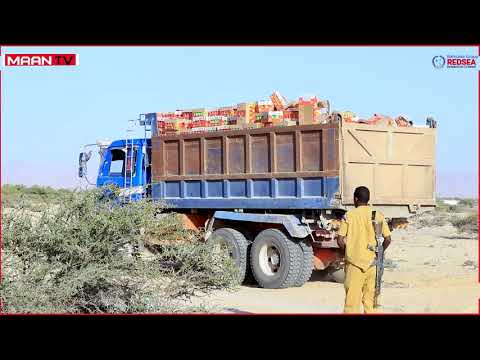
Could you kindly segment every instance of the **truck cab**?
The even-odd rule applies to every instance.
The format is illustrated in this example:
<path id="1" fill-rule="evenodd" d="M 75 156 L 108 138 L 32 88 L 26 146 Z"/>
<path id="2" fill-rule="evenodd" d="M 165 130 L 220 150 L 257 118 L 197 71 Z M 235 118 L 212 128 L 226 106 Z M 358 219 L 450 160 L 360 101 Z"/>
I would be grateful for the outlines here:
<path id="1" fill-rule="evenodd" d="M 131 201 L 135 201 L 149 196 L 150 188 L 149 186 L 151 173 L 150 168 L 150 139 L 134 139 L 132 140 L 117 140 L 112 142 L 108 147 L 104 148 L 100 155 L 100 163 L 97 176 L 96 185 L 98 187 L 113 185 L 120 188 L 120 195 Z"/>

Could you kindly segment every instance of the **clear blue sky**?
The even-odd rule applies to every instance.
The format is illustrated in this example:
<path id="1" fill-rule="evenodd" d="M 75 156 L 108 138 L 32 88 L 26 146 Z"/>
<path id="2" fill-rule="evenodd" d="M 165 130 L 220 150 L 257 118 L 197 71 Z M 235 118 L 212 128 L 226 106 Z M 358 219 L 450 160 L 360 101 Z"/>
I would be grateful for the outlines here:
<path id="1" fill-rule="evenodd" d="M 306 94 L 315 94 L 323 99 L 329 99 L 335 110 L 350 110 L 365 118 L 377 112 L 393 116 L 405 114 L 418 124 L 424 124 L 427 116 L 432 115 L 439 121 L 437 156 L 437 192 L 441 195 L 477 196 L 478 134 L 478 69 L 435 69 L 430 62 L 435 55 L 478 55 L 478 49 L 474 47 L 214 47 L 2 47 L 2 53 L 79 53 L 80 67 L 2 68 L 2 183 L 40 184 L 58 187 L 73 187 L 78 185 L 77 172 L 78 154 L 84 144 L 103 138 L 116 139 L 124 137 L 128 119 L 134 119 L 141 113 L 197 107 L 212 107 L 265 98 L 275 89 L 290 99 Z M 90 178 L 94 178 L 95 167 L 90 164 Z"/>

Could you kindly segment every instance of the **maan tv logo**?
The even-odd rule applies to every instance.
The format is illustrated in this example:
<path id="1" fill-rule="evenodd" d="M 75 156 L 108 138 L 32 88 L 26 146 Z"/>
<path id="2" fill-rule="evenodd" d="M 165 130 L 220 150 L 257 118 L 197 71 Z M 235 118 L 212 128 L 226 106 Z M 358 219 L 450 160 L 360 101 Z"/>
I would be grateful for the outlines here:
<path id="1" fill-rule="evenodd" d="M 79 58 L 78 54 L 4 54 L 3 59 L 3 66 L 7 67 L 16 66 L 75 66 L 79 65 Z"/>

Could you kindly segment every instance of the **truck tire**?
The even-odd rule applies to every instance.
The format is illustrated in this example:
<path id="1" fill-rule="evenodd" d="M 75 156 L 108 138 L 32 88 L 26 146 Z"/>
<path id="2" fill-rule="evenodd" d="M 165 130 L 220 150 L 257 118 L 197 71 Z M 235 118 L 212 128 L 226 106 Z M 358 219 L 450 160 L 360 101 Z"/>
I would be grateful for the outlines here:
<path id="1" fill-rule="evenodd" d="M 250 256 L 252 271 L 256 281 L 261 287 L 273 289 L 293 287 L 298 278 L 301 270 L 303 254 L 301 247 L 281 231 L 277 229 L 268 229 L 259 233 L 255 239 L 251 247 Z"/>
<path id="2" fill-rule="evenodd" d="M 238 232 L 239 230 L 244 236 L 247 240 L 248 244 L 247 251 L 247 257 L 246 272 L 245 277 L 243 283 L 245 285 L 250 285 L 254 286 L 258 284 L 257 283 L 253 275 L 250 262 L 250 258 L 251 244 L 253 243 L 254 237 L 251 232 L 247 229 L 242 228 L 238 228 Z"/>
<path id="3" fill-rule="evenodd" d="M 218 245 L 226 247 L 230 256 L 234 261 L 238 269 L 238 283 L 242 284 L 245 278 L 247 265 L 247 251 L 249 243 L 241 232 L 231 228 L 219 228 L 213 232 L 207 241 L 207 243 L 213 246 Z"/>
<path id="4" fill-rule="evenodd" d="M 302 260 L 301 270 L 297 279 L 294 285 L 296 287 L 301 287 L 311 278 L 314 267 L 314 256 L 313 249 L 306 239 L 299 240 L 299 244 L 302 250 L 303 255 Z"/>

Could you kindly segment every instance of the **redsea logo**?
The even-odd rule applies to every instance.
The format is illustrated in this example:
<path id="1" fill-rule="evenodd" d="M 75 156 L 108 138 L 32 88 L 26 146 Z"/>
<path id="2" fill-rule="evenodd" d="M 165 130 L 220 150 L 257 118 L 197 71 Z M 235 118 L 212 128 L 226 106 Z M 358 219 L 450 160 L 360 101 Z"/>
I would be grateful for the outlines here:
<path id="1" fill-rule="evenodd" d="M 450 68 L 476 68 L 478 63 L 478 56 L 474 55 L 450 55 L 444 56 L 438 55 L 433 57 L 432 62 L 434 67 L 438 69 L 445 68 L 443 67 Z"/>
<path id="2" fill-rule="evenodd" d="M 7 67 L 12 66 L 79 66 L 79 58 L 78 54 L 2 54 L 3 66 Z"/>

